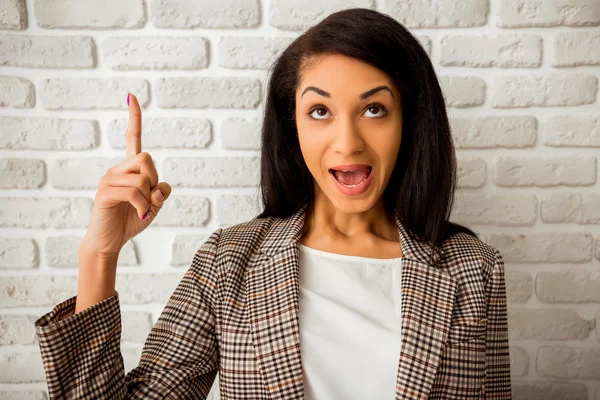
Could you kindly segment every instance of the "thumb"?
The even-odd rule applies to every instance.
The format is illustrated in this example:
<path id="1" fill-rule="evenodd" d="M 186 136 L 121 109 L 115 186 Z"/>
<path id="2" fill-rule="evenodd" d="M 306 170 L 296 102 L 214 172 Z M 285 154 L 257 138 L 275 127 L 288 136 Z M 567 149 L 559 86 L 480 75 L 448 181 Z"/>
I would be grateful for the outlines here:
<path id="1" fill-rule="evenodd" d="M 155 188 L 151 191 L 150 196 L 152 207 L 154 213 L 159 211 L 162 207 L 167 198 L 170 196 L 172 190 L 170 185 L 165 182 L 159 182 Z"/>

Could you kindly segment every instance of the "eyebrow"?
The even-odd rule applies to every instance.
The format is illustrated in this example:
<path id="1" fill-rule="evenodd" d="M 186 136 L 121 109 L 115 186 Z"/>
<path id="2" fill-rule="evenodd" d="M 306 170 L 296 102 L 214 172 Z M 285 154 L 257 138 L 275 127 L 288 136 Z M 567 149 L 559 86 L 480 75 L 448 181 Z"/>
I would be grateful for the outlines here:
<path id="1" fill-rule="evenodd" d="M 382 85 L 371 89 L 359 95 L 360 100 L 363 100 L 369 97 L 382 90 L 386 90 L 394 97 L 392 90 L 386 85 Z M 322 96 L 329 98 L 331 98 L 331 94 L 324 90 L 314 86 L 309 86 L 304 89 L 301 98 L 305 93 L 309 91 L 313 91 Z"/>

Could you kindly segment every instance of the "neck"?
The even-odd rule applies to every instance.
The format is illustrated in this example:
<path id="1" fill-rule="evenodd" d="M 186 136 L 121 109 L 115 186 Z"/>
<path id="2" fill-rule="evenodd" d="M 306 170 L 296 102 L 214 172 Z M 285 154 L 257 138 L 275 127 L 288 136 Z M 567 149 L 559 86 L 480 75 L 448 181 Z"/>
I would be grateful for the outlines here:
<path id="1" fill-rule="evenodd" d="M 322 197 L 316 197 L 312 205 L 307 208 L 303 232 L 303 236 L 322 242 L 349 243 L 360 243 L 380 240 L 399 241 L 398 230 L 394 216 L 385 210 L 382 197 L 372 208 L 365 210 L 340 210 L 327 199 Z"/>

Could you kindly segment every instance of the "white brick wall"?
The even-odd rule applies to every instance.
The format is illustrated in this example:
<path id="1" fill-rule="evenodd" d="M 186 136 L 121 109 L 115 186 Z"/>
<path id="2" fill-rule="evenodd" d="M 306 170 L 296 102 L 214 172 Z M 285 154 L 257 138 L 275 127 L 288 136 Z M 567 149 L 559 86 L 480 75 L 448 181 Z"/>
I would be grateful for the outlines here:
<path id="1" fill-rule="evenodd" d="M 124 327 L 122 347 L 127 371 L 136 365 L 145 337 L 201 244 L 213 230 L 250 219 L 258 212 L 259 133 L 267 70 L 280 51 L 301 32 L 335 10 L 348 7 L 369 7 L 394 16 L 416 35 L 432 58 L 446 97 L 459 159 L 460 187 L 452 219 L 472 227 L 503 254 L 506 265 L 514 399 L 600 399 L 600 184 L 598 180 L 598 156 L 600 152 L 600 2 L 596 0 L 436 0 L 342 0 L 338 1 L 298 0 L 85 0 L 0 0 L 0 399 L 46 399 L 46 385 L 32 322 L 59 302 L 76 293 L 77 246 L 86 229 L 98 180 L 108 167 L 123 159 L 127 92 L 135 92 L 144 110 L 143 149 L 151 153 L 162 179 L 173 185 L 173 194 L 151 227 L 125 246 L 119 260 L 117 287 L 121 294 Z M 218 378 L 210 398 L 218 400 Z"/>

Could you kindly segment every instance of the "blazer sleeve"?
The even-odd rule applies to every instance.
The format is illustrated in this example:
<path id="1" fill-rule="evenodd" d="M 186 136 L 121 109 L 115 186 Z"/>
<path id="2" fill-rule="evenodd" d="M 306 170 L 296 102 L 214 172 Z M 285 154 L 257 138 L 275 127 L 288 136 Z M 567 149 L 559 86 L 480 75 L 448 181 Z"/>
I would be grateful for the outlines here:
<path id="1" fill-rule="evenodd" d="M 162 399 L 166 398 L 189 399 L 206 399 L 218 371 L 218 344 L 215 333 L 216 320 L 214 307 L 217 297 L 216 270 L 215 261 L 218 241 L 223 228 L 218 228 L 197 251 L 190 266 L 174 291 L 145 341 L 138 366 L 126 374 L 120 349 L 121 331 L 121 316 L 118 293 L 74 315 L 76 296 L 56 305 L 53 310 L 39 318 L 35 323 L 50 399 Z"/>
<path id="2" fill-rule="evenodd" d="M 486 284 L 488 327 L 486 335 L 486 357 L 485 380 L 485 400 L 499 400 L 512 399 L 511 390 L 511 381 L 508 331 L 507 304 L 504 263 L 500 252 L 495 249 L 495 261 L 490 276 Z"/>

